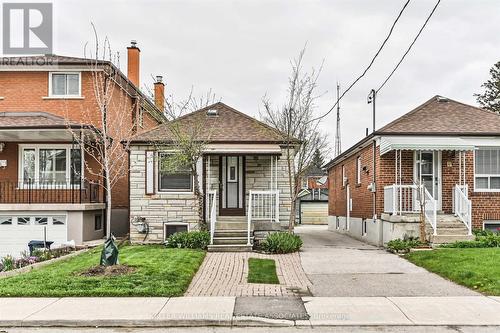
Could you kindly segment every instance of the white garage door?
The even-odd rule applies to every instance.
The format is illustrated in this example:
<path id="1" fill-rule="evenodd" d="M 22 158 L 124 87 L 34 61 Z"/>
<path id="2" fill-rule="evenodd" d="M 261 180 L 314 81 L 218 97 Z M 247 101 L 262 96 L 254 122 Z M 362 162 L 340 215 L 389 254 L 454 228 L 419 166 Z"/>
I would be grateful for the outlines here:
<path id="1" fill-rule="evenodd" d="M 301 224 L 328 224 L 328 202 L 301 202 Z"/>
<path id="2" fill-rule="evenodd" d="M 0 215 L 0 257 L 11 255 L 17 258 L 22 251 L 28 251 L 28 242 L 32 240 L 44 240 L 44 232 L 46 235 L 46 240 L 55 242 L 52 246 L 67 242 L 67 220 L 65 215 Z"/>

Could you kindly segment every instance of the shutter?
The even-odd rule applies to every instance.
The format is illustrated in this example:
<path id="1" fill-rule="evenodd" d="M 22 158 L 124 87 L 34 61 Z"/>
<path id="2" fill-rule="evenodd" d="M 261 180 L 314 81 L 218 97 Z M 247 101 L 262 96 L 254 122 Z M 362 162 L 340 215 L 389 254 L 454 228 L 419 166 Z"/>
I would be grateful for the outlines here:
<path id="1" fill-rule="evenodd" d="M 146 180 L 146 194 L 149 195 L 154 194 L 155 190 L 154 185 L 154 158 L 155 152 L 153 151 L 146 151 L 145 154 L 145 162 L 146 172 L 145 176 Z"/>

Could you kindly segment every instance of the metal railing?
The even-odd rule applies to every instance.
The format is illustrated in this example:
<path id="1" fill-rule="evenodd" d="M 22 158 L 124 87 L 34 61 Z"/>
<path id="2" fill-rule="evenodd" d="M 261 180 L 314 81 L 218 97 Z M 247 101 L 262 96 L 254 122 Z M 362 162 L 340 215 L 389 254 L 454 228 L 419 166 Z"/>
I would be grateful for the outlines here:
<path id="1" fill-rule="evenodd" d="M 472 209 L 471 200 L 468 199 L 468 189 L 467 185 L 463 186 L 455 185 L 454 190 L 453 201 L 454 205 L 453 206 L 455 215 L 460 218 L 460 220 L 464 223 L 468 230 L 468 235 L 472 235 Z"/>
<path id="2" fill-rule="evenodd" d="M 432 226 L 434 234 L 436 234 L 437 226 L 437 202 L 424 186 L 418 186 L 414 184 L 408 185 L 400 185 L 394 184 L 389 186 L 384 187 L 384 211 L 396 215 L 401 215 L 405 213 L 419 213 L 421 209 L 420 204 L 420 198 L 424 198 L 424 214 L 427 222 Z"/>
<path id="3" fill-rule="evenodd" d="M 217 210 L 217 203 L 216 205 L 217 199 L 217 193 L 216 189 L 211 191 L 207 191 L 207 206 L 206 204 L 208 214 L 210 229 L 210 243 L 212 246 L 216 226 Z"/>
<path id="4" fill-rule="evenodd" d="M 266 221 L 270 221 L 274 222 L 279 223 L 279 190 L 249 190 L 249 196 L 247 218 L 247 245 L 251 245 L 250 240 L 251 222 L 257 220 Z"/>
<path id="5" fill-rule="evenodd" d="M 72 182 L 68 181 L 62 182 L 36 182 L 31 180 L 17 181 L 0 181 L 0 204 L 24 204 L 47 203 L 100 203 L 104 202 L 104 192 L 102 187 L 98 182 L 84 179 Z"/>

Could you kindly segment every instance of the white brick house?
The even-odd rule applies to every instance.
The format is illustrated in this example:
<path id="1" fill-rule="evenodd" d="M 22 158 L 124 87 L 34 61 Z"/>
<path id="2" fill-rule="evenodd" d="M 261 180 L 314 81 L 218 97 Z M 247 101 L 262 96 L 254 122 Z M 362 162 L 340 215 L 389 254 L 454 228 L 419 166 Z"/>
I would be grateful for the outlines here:
<path id="1" fill-rule="evenodd" d="M 208 131 L 199 139 L 206 143 L 206 154 L 199 160 L 197 171 L 201 190 L 205 198 L 205 203 L 203 208 L 205 219 L 211 231 L 212 243 L 211 250 L 238 249 L 245 250 L 252 241 L 253 231 L 278 230 L 288 225 L 291 204 L 288 172 L 286 160 L 287 148 L 293 153 L 294 147 L 285 145 L 280 132 L 220 102 L 177 119 L 183 126 L 189 126 L 195 122 L 203 121 Z M 131 220 L 130 237 L 133 242 L 162 242 L 171 234 L 178 231 L 198 229 L 197 201 L 193 188 L 194 179 L 190 172 L 179 172 L 173 173 L 162 169 L 161 161 L 169 152 L 158 148 L 157 141 L 168 142 L 171 135 L 168 124 L 164 124 L 133 139 L 130 150 L 130 216 Z"/>

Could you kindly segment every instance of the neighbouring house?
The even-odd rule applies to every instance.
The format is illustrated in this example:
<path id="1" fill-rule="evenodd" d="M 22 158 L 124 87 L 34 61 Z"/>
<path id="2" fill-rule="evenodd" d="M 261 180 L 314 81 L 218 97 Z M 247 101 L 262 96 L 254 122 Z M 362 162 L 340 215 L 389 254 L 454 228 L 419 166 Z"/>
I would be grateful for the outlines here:
<path id="1" fill-rule="evenodd" d="M 289 181 L 286 154 L 287 149 L 295 149 L 283 143 L 283 135 L 276 130 L 257 120 L 220 102 L 173 120 L 176 125 L 168 123 L 134 137 L 130 146 L 130 162 L 131 166 L 130 183 L 131 220 L 130 235 L 132 242 L 163 242 L 173 232 L 195 230 L 198 226 L 197 200 L 193 190 L 194 177 L 189 170 L 172 172 L 165 168 L 162 162 L 173 151 L 167 146 L 176 140 L 171 131 L 173 125 L 187 131 L 197 124 L 203 124 L 203 129 L 195 139 L 204 142 L 204 155 L 198 162 L 197 171 L 200 186 L 205 198 L 203 207 L 205 219 L 211 232 L 211 244 L 208 250 L 251 250 L 253 235 L 257 237 L 270 230 L 279 230 L 288 224 L 291 205 Z"/>
<path id="2" fill-rule="evenodd" d="M 425 203 L 426 234 L 431 242 L 435 244 L 471 238 L 472 229 L 497 229 L 500 225 L 500 115 L 492 112 L 439 96 L 435 96 L 420 106 L 364 138 L 325 166 L 329 173 L 329 229 L 344 233 L 367 242 L 380 245 L 392 239 L 407 236 L 419 236 L 419 222 L 420 202 Z"/>
<path id="3" fill-rule="evenodd" d="M 302 179 L 302 188 L 298 196 L 298 211 L 297 218 L 299 224 L 328 224 L 328 179 L 327 172 L 315 165 L 312 165 L 306 172 Z"/>
<path id="4" fill-rule="evenodd" d="M 102 238 L 106 232 L 105 195 L 99 177 L 89 173 L 86 164 L 95 174 L 103 174 L 94 156 L 89 156 L 73 137 L 75 133 L 92 138 L 91 132 L 100 130 L 85 122 L 83 110 L 100 119 L 94 89 L 90 59 L 52 55 L 23 57 L 2 58 L 0 66 L 0 257 L 7 254 L 18 255 L 20 251 L 25 250 L 30 240 L 45 240 L 60 243 L 72 240 L 77 244 L 90 240 Z M 116 74 L 112 76 L 117 91 L 112 98 L 121 99 L 119 103 L 110 103 L 109 119 L 121 112 L 128 112 L 124 126 L 134 126 L 134 131 L 138 133 L 153 128 L 165 120 L 163 112 L 139 90 L 139 49 L 133 44 L 128 50 L 128 77 L 110 62 L 98 61 L 98 68 Z M 123 177 L 113 191 L 111 232 L 124 235 L 128 233 L 129 210 L 128 177 Z"/>

